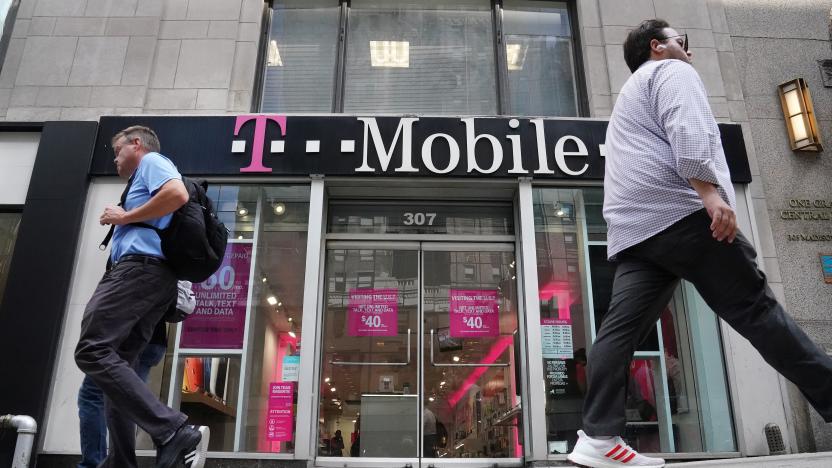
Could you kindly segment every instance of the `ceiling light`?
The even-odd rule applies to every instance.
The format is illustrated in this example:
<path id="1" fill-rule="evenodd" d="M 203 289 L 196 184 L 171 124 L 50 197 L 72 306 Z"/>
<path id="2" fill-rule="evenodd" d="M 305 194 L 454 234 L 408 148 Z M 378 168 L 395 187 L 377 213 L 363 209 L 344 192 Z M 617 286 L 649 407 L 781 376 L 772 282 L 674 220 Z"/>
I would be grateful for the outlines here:
<path id="1" fill-rule="evenodd" d="M 431 402 L 435 401 L 435 399 L 432 395 L 430 398 L 429 396 L 429 401 Z"/>
<path id="2" fill-rule="evenodd" d="M 438 384 L 441 386 L 447 385 L 446 384 L 446 382 L 444 381 L 442 381 Z"/>
<path id="3" fill-rule="evenodd" d="M 453 356 L 452 360 L 455 362 L 459 362 L 460 361 L 460 357 L 458 356 Z"/>
<path id="4" fill-rule="evenodd" d="M 409 67 L 409 41 L 370 41 L 371 67 L 405 68 Z"/>
<path id="5" fill-rule="evenodd" d="M 278 302 L 277 304 L 278 308 L 280 306 L 282 306 L 282 302 Z"/>
<path id="6" fill-rule="evenodd" d="M 336 388 L 335 387 L 331 387 L 330 390 L 331 392 L 335 392 L 336 390 Z"/>
<path id="7" fill-rule="evenodd" d="M 290 337 L 295 338 L 296 338 L 296 334 L 292 331 L 289 331 L 288 334 Z"/>
<path id="8" fill-rule="evenodd" d="M 283 215 L 286 211 L 286 206 L 284 203 L 278 202 L 273 205 L 273 210 L 276 215 Z"/>
<path id="9" fill-rule="evenodd" d="M 523 70 L 523 68 L 528 48 L 528 44 L 506 44 L 506 55 L 508 70 L 513 71 Z"/>
<path id="10" fill-rule="evenodd" d="M 268 49 L 267 66 L 283 66 L 282 58 L 281 58 L 277 44 L 276 40 L 270 40 Z"/>
<path id="11" fill-rule="evenodd" d="M 266 300 L 267 300 L 268 304 L 273 306 L 277 304 L 278 302 L 277 298 L 276 297 L 272 295 L 273 296 L 268 296 Z"/>
<path id="12" fill-rule="evenodd" d="M 238 238 L 238 240 L 242 240 L 245 238 L 241 235 L 239 235 Z"/>
<path id="13" fill-rule="evenodd" d="M 325 383 L 329 383 L 330 382 L 330 378 L 328 377 L 327 377 L 324 379 Z"/>
<path id="14" fill-rule="evenodd" d="M 263 277 L 262 280 L 263 283 L 266 283 L 267 282 L 267 278 L 265 277 Z"/>
<path id="15" fill-rule="evenodd" d="M 287 321 L 290 322 L 294 321 L 293 320 L 293 319 L 292 317 L 288 317 Z"/>
<path id="16" fill-rule="evenodd" d="M 243 207 L 238 210 L 238 215 L 241 216 L 245 216 L 248 214 L 248 210 L 247 209 Z"/>

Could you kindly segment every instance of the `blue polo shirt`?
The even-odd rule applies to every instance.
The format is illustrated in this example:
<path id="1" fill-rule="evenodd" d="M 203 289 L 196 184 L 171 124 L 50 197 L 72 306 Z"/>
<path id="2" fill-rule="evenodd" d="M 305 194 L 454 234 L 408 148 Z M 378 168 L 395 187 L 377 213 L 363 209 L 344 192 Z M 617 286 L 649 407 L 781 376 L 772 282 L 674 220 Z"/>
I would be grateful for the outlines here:
<path id="1" fill-rule="evenodd" d="M 167 182 L 173 179 L 181 180 L 181 176 L 174 164 L 167 158 L 159 153 L 151 152 L 143 156 L 138 167 L 134 173 L 134 179 L 129 191 L 123 208 L 128 211 L 145 204 Z M 126 225 L 116 226 L 112 240 L 110 257 L 113 262 L 118 261 L 123 255 L 134 254 L 147 255 L 165 259 L 162 252 L 160 238 L 156 232 L 148 228 Z M 157 218 L 151 219 L 144 222 L 160 229 L 166 228 L 170 222 L 172 214 Z"/>

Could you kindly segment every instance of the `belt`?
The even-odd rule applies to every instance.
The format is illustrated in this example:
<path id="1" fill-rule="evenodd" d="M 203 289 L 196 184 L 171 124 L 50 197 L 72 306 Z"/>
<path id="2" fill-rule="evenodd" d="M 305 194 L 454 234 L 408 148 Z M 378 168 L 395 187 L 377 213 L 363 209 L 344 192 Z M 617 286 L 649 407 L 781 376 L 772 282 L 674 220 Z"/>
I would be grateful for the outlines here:
<path id="1" fill-rule="evenodd" d="M 113 268 L 117 265 L 123 263 L 141 263 L 146 265 L 151 264 L 156 265 L 160 265 L 164 263 L 164 260 L 160 258 L 146 255 L 132 254 L 127 255 L 123 255 L 117 262 L 113 262 L 112 267 Z"/>

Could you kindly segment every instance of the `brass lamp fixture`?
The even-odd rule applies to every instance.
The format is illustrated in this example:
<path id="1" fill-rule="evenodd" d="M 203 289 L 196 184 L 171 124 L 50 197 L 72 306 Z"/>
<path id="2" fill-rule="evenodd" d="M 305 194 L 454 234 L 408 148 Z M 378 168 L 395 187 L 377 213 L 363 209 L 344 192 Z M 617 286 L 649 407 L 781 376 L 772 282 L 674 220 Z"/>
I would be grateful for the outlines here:
<path id="1" fill-rule="evenodd" d="M 823 149 L 821 143 L 811 97 L 808 86 L 803 78 L 797 78 L 778 85 L 778 90 L 789 136 L 792 151 L 804 151 L 819 152 Z"/>

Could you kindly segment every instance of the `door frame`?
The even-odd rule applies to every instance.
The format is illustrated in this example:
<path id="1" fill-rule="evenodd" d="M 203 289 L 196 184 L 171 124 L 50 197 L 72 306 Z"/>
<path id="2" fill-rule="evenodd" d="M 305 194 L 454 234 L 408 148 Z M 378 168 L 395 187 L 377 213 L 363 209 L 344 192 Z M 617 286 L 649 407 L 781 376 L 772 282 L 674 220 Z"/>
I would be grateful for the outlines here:
<path id="1" fill-rule="evenodd" d="M 326 293 L 324 289 L 327 252 L 334 249 L 403 250 L 415 250 L 418 254 L 417 270 L 418 294 L 416 354 L 419 421 L 417 428 L 417 440 L 422 441 L 423 419 L 425 365 L 424 306 L 423 286 L 424 278 L 424 252 L 444 251 L 512 252 L 519 271 L 518 245 L 514 236 L 456 236 L 452 239 L 436 235 L 422 235 L 384 236 L 388 239 L 394 236 L 396 240 L 379 241 L 362 234 L 330 234 L 325 241 L 321 254 L 321 278 L 319 290 L 320 298 L 318 310 L 319 317 L 317 335 L 318 347 L 321 352 L 317 356 L 314 372 L 314 388 L 319 388 L 321 382 L 324 330 L 324 314 Z M 417 457 L 389 458 L 362 458 L 319 456 L 316 449 L 312 455 L 314 467 L 327 468 L 358 467 L 379 468 L 386 467 L 423 468 L 470 468 L 486 466 L 493 467 L 524 467 L 527 440 L 524 436 L 524 452 L 520 457 L 504 458 L 464 458 L 450 459 Z M 522 336 L 526 333 L 525 327 L 521 275 L 517 274 L 515 279 L 517 312 L 518 334 Z M 518 356 L 518 364 L 521 368 L 521 377 L 517 384 L 521 389 L 520 394 L 526 396 L 526 370 L 523 366 L 525 358 Z M 319 398 L 312 402 L 315 407 L 313 420 L 315 428 L 313 433 L 317 435 L 317 424 L 320 417 L 320 403 Z M 528 405 L 523 403 L 521 412 L 524 422 L 517 430 L 522 432 L 526 423 Z M 524 340 L 521 340 L 521 354 L 525 353 Z M 420 442 L 418 453 L 422 453 L 423 448 Z"/>

